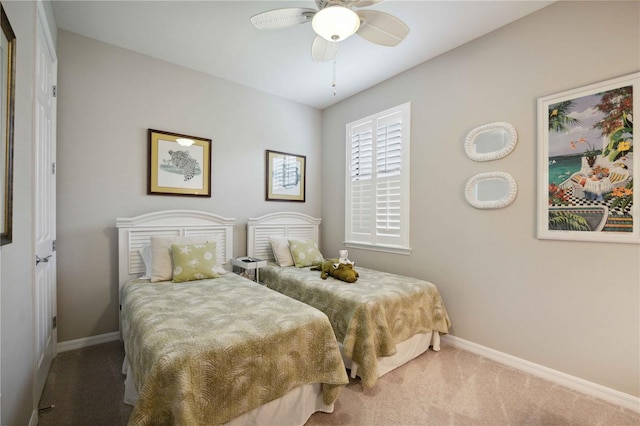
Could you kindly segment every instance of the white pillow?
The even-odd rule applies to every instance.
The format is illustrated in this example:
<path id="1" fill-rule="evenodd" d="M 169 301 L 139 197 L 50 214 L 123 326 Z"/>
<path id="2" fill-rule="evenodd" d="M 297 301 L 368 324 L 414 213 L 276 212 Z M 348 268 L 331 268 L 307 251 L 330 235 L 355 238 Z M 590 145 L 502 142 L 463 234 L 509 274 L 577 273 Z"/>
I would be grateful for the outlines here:
<path id="1" fill-rule="evenodd" d="M 145 266 L 145 273 L 139 279 L 151 279 L 152 273 L 152 254 L 150 245 L 146 245 L 138 250 L 142 258 L 143 262 Z"/>
<path id="2" fill-rule="evenodd" d="M 150 237 L 152 257 L 151 282 L 168 281 L 172 280 L 173 276 L 173 262 L 171 248 L 172 244 L 198 244 L 216 241 L 215 237 L 208 235 L 200 235 L 202 236 L 182 237 Z"/>
<path id="3" fill-rule="evenodd" d="M 219 264 L 215 266 L 213 270 L 219 275 L 223 275 L 229 271 L 225 270 L 223 266 Z"/>
<path id="4" fill-rule="evenodd" d="M 270 237 L 270 241 L 275 260 L 278 265 L 282 267 L 293 266 L 294 264 L 293 258 L 290 250 L 288 238 L 284 237 Z"/>

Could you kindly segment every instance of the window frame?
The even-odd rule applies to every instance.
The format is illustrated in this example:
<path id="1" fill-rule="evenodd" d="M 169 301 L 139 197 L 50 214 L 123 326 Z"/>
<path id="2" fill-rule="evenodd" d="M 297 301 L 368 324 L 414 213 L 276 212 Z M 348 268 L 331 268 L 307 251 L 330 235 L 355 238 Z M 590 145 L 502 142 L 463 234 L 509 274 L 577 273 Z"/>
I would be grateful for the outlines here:
<path id="1" fill-rule="evenodd" d="M 410 235 L 410 132 L 411 104 L 408 102 L 346 124 L 345 137 L 345 239 L 344 243 L 345 247 L 407 255 L 411 253 Z M 380 130 L 385 128 L 381 123 L 391 127 L 399 124 L 401 157 L 398 174 L 378 172 L 377 152 L 380 148 L 378 138 Z M 354 230 L 354 192 L 364 194 L 363 199 L 369 195 L 370 201 L 366 202 L 364 212 L 369 214 L 368 224 L 366 218 L 359 222 L 367 225 L 362 228 L 367 233 Z M 383 216 L 394 216 L 396 210 L 399 224 L 397 235 L 380 234 L 376 212 L 384 203 Z M 359 141 L 352 136 L 364 135 L 370 130 L 371 140 L 369 148 L 370 154 L 370 165 L 357 161 L 361 157 L 353 155 L 353 145 Z M 391 194 L 396 207 L 388 207 L 393 203 L 387 204 L 375 199 L 383 188 L 383 195 L 389 196 L 391 189 L 387 189 L 392 183 L 397 183 L 398 199 L 394 199 L 395 193 Z M 363 169 L 363 174 L 352 175 L 352 170 Z M 390 141 L 385 132 L 384 143 Z M 354 129 L 360 129 L 359 133 L 353 133 Z M 390 152 L 385 146 L 384 153 Z M 382 161 L 386 167 L 389 162 Z M 393 144 L 397 148 L 397 141 Z"/>

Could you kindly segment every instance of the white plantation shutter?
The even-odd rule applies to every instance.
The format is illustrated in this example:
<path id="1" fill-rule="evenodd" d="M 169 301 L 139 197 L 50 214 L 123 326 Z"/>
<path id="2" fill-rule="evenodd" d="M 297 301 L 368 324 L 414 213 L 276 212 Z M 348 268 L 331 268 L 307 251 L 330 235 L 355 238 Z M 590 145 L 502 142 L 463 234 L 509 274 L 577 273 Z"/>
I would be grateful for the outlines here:
<path id="1" fill-rule="evenodd" d="M 409 154 L 410 104 L 408 103 L 347 125 L 347 140 L 346 239 L 347 245 L 367 245 L 388 248 L 409 249 Z"/>
<path id="2" fill-rule="evenodd" d="M 351 137 L 351 166 L 352 164 L 351 176 L 352 180 L 359 180 L 367 178 L 371 178 L 373 163 L 373 145 L 372 147 L 373 139 L 372 122 L 367 122 L 355 128 Z"/>
<path id="3" fill-rule="evenodd" d="M 353 129 L 351 136 L 351 148 L 350 152 L 351 162 L 351 169 L 348 175 L 351 179 L 350 193 L 346 196 L 351 197 L 351 216 L 350 220 L 352 231 L 357 234 L 366 236 L 370 234 L 373 222 L 374 214 L 372 207 L 373 199 L 374 199 L 372 178 L 373 166 L 373 133 L 372 122 L 369 121 L 361 124 Z"/>
<path id="4" fill-rule="evenodd" d="M 378 241 L 392 244 L 400 237 L 401 227 L 401 212 L 402 183 L 401 179 L 402 171 L 402 114 L 398 112 L 378 120 L 376 147 L 376 173 L 377 177 L 376 192 L 376 232 L 378 236 Z"/>

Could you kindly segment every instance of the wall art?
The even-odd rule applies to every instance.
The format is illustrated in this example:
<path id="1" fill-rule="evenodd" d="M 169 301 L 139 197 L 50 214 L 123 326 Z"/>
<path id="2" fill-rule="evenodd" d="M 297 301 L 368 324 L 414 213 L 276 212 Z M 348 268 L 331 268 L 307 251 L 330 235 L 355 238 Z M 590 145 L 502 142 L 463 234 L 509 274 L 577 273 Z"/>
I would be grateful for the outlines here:
<path id="1" fill-rule="evenodd" d="M 302 155 L 298 155 L 275 151 L 266 150 L 266 201 L 294 201 L 305 202 L 306 170 L 306 157 Z"/>
<path id="2" fill-rule="evenodd" d="M 148 194 L 157 195 L 173 195 L 211 197 L 211 139 L 202 138 L 175 133 L 149 129 L 148 134 L 149 149 L 148 180 Z"/>
<path id="3" fill-rule="evenodd" d="M 638 213 L 639 199 L 633 184 L 639 170 L 638 157 L 634 156 L 633 123 L 639 115 L 640 103 L 640 72 L 544 97 L 538 99 L 538 238 L 545 239 L 631 243 L 640 243 L 640 217 Z"/>

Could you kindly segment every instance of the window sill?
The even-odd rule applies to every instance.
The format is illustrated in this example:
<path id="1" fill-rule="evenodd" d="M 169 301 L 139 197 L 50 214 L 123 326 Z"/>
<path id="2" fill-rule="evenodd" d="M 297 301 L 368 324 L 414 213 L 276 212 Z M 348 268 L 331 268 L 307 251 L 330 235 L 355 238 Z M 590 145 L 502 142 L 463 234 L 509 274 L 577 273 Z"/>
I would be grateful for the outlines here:
<path id="1" fill-rule="evenodd" d="M 413 249 L 405 247 L 384 245 L 367 243 L 353 242 L 344 242 L 345 247 L 350 248 L 366 250 L 382 252 L 404 255 L 410 255 Z"/>

